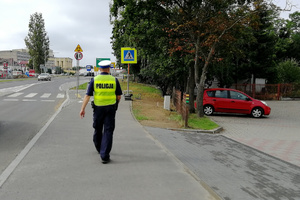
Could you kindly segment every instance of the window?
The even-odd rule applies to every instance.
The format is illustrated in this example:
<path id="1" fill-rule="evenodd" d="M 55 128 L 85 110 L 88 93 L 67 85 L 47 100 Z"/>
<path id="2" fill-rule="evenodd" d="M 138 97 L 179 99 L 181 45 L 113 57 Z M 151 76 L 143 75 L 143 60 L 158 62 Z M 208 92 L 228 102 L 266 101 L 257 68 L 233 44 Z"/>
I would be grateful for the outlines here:
<path id="1" fill-rule="evenodd" d="M 228 94 L 227 90 L 216 90 L 215 95 L 215 97 L 222 98 L 228 98 L 227 92 Z"/>
<path id="2" fill-rule="evenodd" d="M 207 91 L 207 95 L 210 97 L 215 97 L 215 91 Z"/>
<path id="3" fill-rule="evenodd" d="M 235 91 L 230 91 L 230 95 L 231 99 L 233 99 L 246 100 L 247 98 L 248 97 L 243 94 Z"/>

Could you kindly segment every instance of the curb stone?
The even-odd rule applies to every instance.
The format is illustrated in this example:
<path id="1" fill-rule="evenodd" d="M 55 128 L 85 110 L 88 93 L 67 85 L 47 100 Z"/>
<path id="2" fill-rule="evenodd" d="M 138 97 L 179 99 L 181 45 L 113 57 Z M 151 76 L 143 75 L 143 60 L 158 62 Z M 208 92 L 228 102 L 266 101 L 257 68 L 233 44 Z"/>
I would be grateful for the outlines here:
<path id="1" fill-rule="evenodd" d="M 218 127 L 218 128 L 210 130 L 193 129 L 181 129 L 169 128 L 166 130 L 181 131 L 186 132 L 190 132 L 203 133 L 216 134 L 221 133 L 219 132 L 223 131 L 223 127 Z"/>

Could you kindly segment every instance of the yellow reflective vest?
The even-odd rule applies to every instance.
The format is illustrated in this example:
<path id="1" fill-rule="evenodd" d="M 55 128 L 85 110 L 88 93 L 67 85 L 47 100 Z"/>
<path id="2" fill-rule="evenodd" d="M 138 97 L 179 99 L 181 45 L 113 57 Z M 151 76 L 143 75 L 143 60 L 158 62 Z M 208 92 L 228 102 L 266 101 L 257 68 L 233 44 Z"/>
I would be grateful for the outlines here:
<path id="1" fill-rule="evenodd" d="M 112 105 L 116 103 L 116 93 L 115 95 L 116 87 L 116 82 L 115 77 L 114 77 L 110 75 L 99 75 L 94 78 L 94 104 L 97 106 L 103 106 Z"/>

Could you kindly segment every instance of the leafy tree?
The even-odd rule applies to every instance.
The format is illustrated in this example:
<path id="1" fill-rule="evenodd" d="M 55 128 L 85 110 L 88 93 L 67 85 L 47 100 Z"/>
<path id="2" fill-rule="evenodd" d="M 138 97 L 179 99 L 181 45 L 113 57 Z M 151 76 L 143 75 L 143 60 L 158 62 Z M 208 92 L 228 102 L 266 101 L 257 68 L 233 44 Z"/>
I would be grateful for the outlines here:
<path id="1" fill-rule="evenodd" d="M 300 67 L 298 63 L 295 59 L 291 59 L 282 62 L 278 64 L 277 68 L 278 78 L 278 82 L 281 83 L 300 83 Z"/>
<path id="2" fill-rule="evenodd" d="M 44 20 L 41 13 L 36 12 L 30 16 L 29 26 L 29 30 L 28 34 L 25 38 L 25 43 L 29 51 L 29 55 L 31 56 L 33 66 L 37 74 L 41 72 L 40 65 L 46 63 L 49 57 L 49 38 L 45 30 L 45 25 Z"/>
<path id="3" fill-rule="evenodd" d="M 288 57 L 289 53 L 288 50 L 292 42 L 291 36 L 292 32 L 290 26 L 287 24 L 289 24 L 289 20 L 281 19 L 275 19 L 274 23 L 274 27 L 275 33 L 277 36 L 275 47 L 275 49 L 276 57 L 275 62 L 280 62 L 284 60 Z"/>
<path id="4" fill-rule="evenodd" d="M 250 26 L 255 26 L 256 16 L 257 16 L 256 9 L 265 1 L 241 1 L 231 0 L 223 1 L 219 0 L 203 1 L 191 1 L 174 1 L 174 6 L 178 8 L 178 19 L 172 23 L 173 29 L 178 34 L 183 36 L 180 38 L 187 38 L 187 43 L 192 44 L 192 51 L 194 54 L 194 78 L 197 89 L 197 106 L 198 116 L 202 117 L 204 115 L 203 110 L 203 91 L 209 68 L 215 60 L 223 59 L 218 56 L 222 50 L 226 45 L 231 48 L 229 44 L 233 44 L 238 39 L 241 32 L 246 28 Z"/>
<path id="5" fill-rule="evenodd" d="M 249 61 L 248 76 L 249 77 L 253 76 L 253 84 L 255 84 L 255 78 L 265 78 L 271 81 L 275 76 L 275 72 L 276 72 L 274 59 L 276 58 L 276 41 L 277 37 L 275 33 L 274 28 L 273 21 L 275 16 L 277 16 L 277 11 L 267 4 L 262 4 L 256 8 L 258 20 L 257 21 L 258 25 L 254 27 L 253 36 L 256 39 L 251 43 L 249 43 L 248 50 L 250 52 L 248 58 Z"/>
<path id="6" fill-rule="evenodd" d="M 300 31 L 300 12 L 298 11 L 295 12 L 289 15 L 290 21 L 289 27 L 290 26 L 292 31 L 295 33 L 299 33 Z"/>
<path id="7" fill-rule="evenodd" d="M 248 73 L 251 69 L 256 72 L 254 67 L 258 67 L 262 64 L 267 69 L 270 63 L 274 67 L 273 61 L 275 53 L 271 51 L 274 46 L 275 35 L 271 25 L 270 12 L 274 7 L 265 0 L 187 0 L 183 1 L 173 0 L 149 0 L 145 1 L 131 0 L 113 0 L 111 7 L 111 15 L 113 27 L 112 42 L 116 57 L 120 57 L 121 47 L 135 47 L 139 52 L 137 72 L 140 78 L 151 83 L 158 83 L 163 89 L 167 85 L 173 86 L 180 85 L 180 89 L 192 94 L 196 84 L 197 90 L 197 110 L 200 117 L 204 115 L 202 107 L 204 86 L 208 76 L 212 77 L 212 73 L 218 74 L 223 86 L 228 86 L 242 74 L 249 77 Z M 263 71 L 257 77 L 266 72 L 270 75 L 272 71 L 262 70 L 259 67 L 258 71 Z M 259 45 L 263 42 L 258 51 L 254 45 Z M 193 106 L 193 94 L 190 101 Z M 267 58 L 264 62 L 258 60 Z"/>
<path id="8" fill-rule="evenodd" d="M 56 74 L 61 74 L 63 72 L 62 68 L 57 66 L 56 68 L 55 66 L 55 70 Z"/>
<path id="9" fill-rule="evenodd" d="M 132 0 L 114 0 L 111 6 L 111 20 L 113 27 L 112 44 L 115 56 L 120 58 L 120 53 L 121 47 L 135 47 L 138 51 L 138 64 L 134 65 L 130 68 L 130 72 L 133 72 L 142 82 L 155 84 L 161 88 L 164 94 L 168 93 L 169 88 L 181 81 L 184 73 L 182 69 L 184 65 L 182 63 L 176 56 L 170 57 L 168 52 L 169 46 L 168 33 L 165 31 L 169 23 L 168 17 L 170 12 L 162 6 L 164 3 L 157 0 L 140 1 Z"/>
<path id="10" fill-rule="evenodd" d="M 300 53 L 299 55 L 300 49 L 300 12 L 296 12 L 292 14 L 290 14 L 290 20 L 287 21 L 287 25 L 286 26 L 290 29 L 291 33 L 289 46 L 287 50 L 287 55 L 285 55 L 289 58 L 293 58 L 300 62 Z"/>

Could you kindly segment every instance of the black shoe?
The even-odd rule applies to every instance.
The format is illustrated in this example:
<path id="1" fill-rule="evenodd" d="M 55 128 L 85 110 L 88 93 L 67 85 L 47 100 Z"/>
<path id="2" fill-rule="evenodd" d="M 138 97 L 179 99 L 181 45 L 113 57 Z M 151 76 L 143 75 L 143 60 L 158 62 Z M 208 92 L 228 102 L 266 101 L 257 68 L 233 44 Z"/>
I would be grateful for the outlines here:
<path id="1" fill-rule="evenodd" d="M 102 159 L 102 163 L 105 164 L 109 163 L 111 161 L 109 157 L 108 159 Z"/>

